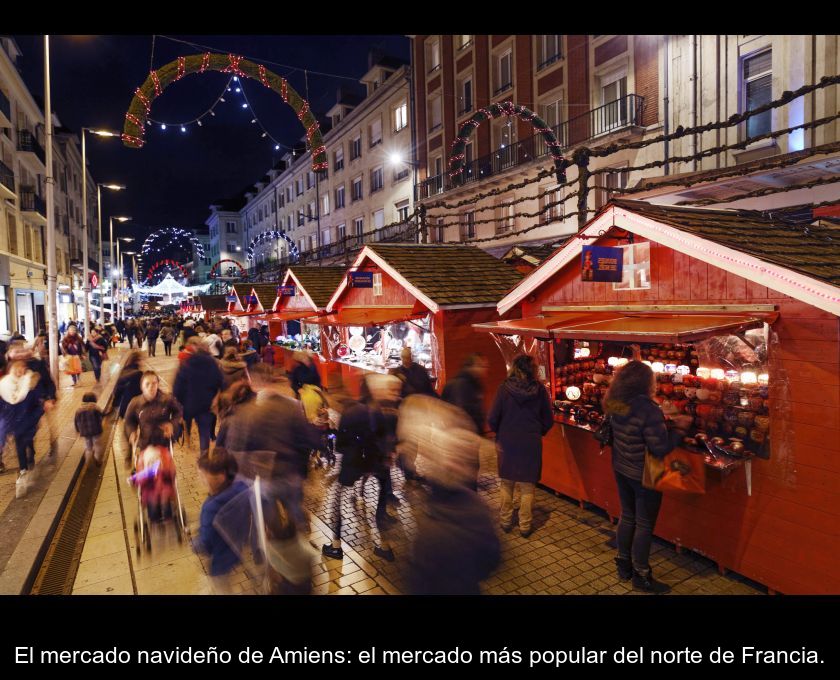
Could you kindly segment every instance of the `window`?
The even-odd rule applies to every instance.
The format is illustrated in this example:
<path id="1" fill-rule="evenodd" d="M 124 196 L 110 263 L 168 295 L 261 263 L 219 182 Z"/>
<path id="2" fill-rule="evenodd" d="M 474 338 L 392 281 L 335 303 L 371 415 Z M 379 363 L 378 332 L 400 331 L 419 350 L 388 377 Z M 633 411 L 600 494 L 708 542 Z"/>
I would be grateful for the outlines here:
<path id="1" fill-rule="evenodd" d="M 607 204 L 615 192 L 610 190 L 618 189 L 622 189 L 626 187 L 629 174 L 625 169 L 617 172 L 606 172 L 601 175 L 602 180 L 601 184 L 606 188 L 602 189 L 596 189 L 596 210 L 599 210 Z"/>
<path id="2" fill-rule="evenodd" d="M 555 100 L 540 106 L 540 116 L 547 124 L 549 128 L 554 128 L 560 124 L 562 112 L 562 100 L 560 97 Z"/>
<path id="3" fill-rule="evenodd" d="M 377 119 L 373 121 L 369 127 L 369 132 L 370 140 L 369 144 L 371 148 L 372 147 L 381 143 L 382 141 L 382 123 L 381 118 L 377 118 Z"/>
<path id="4" fill-rule="evenodd" d="M 286 202 L 287 202 L 291 203 L 292 199 L 292 189 L 291 185 L 290 185 L 286 187 L 286 193 L 285 191 L 286 197 Z"/>
<path id="5" fill-rule="evenodd" d="M 538 70 L 544 68 L 560 59 L 561 53 L 561 35 L 537 35 L 538 47 Z"/>
<path id="6" fill-rule="evenodd" d="M 406 200 L 399 202 L 395 204 L 395 208 L 397 213 L 397 220 L 401 222 L 406 222 L 409 218 L 409 202 L 407 198 Z"/>
<path id="7" fill-rule="evenodd" d="M 263 209 L 261 206 L 258 210 L 258 220 L 261 222 L 263 219 Z"/>
<path id="8" fill-rule="evenodd" d="M 275 214 L 277 210 L 277 204 L 276 199 L 272 198 L 271 203 L 271 214 Z"/>
<path id="9" fill-rule="evenodd" d="M 236 226 L 234 222 L 230 221 L 226 222 L 226 233 L 236 233 Z"/>
<path id="10" fill-rule="evenodd" d="M 322 246 L 328 246 L 331 242 L 330 235 L 330 229 L 323 229 L 322 232 L 322 237 L 321 242 Z"/>
<path id="11" fill-rule="evenodd" d="M 343 223 L 337 226 L 337 240 L 340 244 L 345 240 L 346 236 L 346 225 L 347 224 Z"/>
<path id="12" fill-rule="evenodd" d="M 472 45 L 473 39 L 473 35 L 456 35 L 456 41 L 457 49 L 460 50 L 464 49 Z"/>
<path id="13" fill-rule="evenodd" d="M 438 70 L 440 67 L 440 41 L 436 38 L 426 43 L 426 52 L 427 72 L 431 73 Z"/>
<path id="14" fill-rule="evenodd" d="M 364 221 L 363 217 L 359 217 L 354 219 L 354 231 L 353 235 L 356 236 L 359 243 L 363 242 L 364 228 Z"/>
<path id="15" fill-rule="evenodd" d="M 393 178 L 393 182 L 397 182 L 405 179 L 409 177 L 410 173 L 410 169 L 408 166 L 401 164 L 394 171 Z"/>
<path id="16" fill-rule="evenodd" d="M 382 273 L 373 273 L 373 296 L 377 297 L 383 295 L 382 278 Z"/>
<path id="17" fill-rule="evenodd" d="M 742 98 L 742 111 L 753 110 L 770 102 L 772 93 L 772 51 L 768 50 L 744 58 L 742 64 L 742 82 L 741 86 Z M 767 111 L 750 118 L 746 121 L 746 134 L 748 138 L 765 134 L 771 131 L 771 111 Z"/>
<path id="18" fill-rule="evenodd" d="M 330 211 L 330 199 L 329 194 L 322 195 L 322 214 L 328 215 Z"/>
<path id="19" fill-rule="evenodd" d="M 601 99 L 600 104 L 603 108 L 602 113 L 595 118 L 594 134 L 602 134 L 626 125 L 628 121 L 627 112 L 627 84 L 626 67 L 600 78 L 600 93 Z"/>
<path id="20" fill-rule="evenodd" d="M 25 225 L 24 242 L 24 257 L 31 260 L 32 258 L 31 237 L 32 239 L 31 228 L 29 225 Z"/>
<path id="21" fill-rule="evenodd" d="M 458 95 L 458 115 L 464 114 L 472 110 L 473 106 L 472 101 L 472 77 L 470 75 L 459 80 L 457 89 Z"/>
<path id="22" fill-rule="evenodd" d="M 285 194 L 281 191 L 279 194 L 279 208 L 283 208 L 285 205 Z"/>
<path id="23" fill-rule="evenodd" d="M 437 95 L 429 98 L 428 110 L 429 128 L 429 132 L 432 132 L 440 128 L 442 124 L 441 95 Z"/>
<path id="24" fill-rule="evenodd" d="M 309 249 L 310 251 L 314 251 L 316 250 L 318 246 L 317 239 L 317 234 L 312 234 L 309 238 Z"/>
<path id="25" fill-rule="evenodd" d="M 345 188 L 343 182 L 340 186 L 336 187 L 335 192 L 335 206 L 337 210 L 343 208 L 345 204 Z"/>
<path id="26" fill-rule="evenodd" d="M 350 156 L 351 161 L 357 159 L 361 157 L 361 134 L 360 134 L 351 141 Z"/>
<path id="27" fill-rule="evenodd" d="M 394 131 L 397 132 L 403 129 L 408 125 L 407 108 L 407 103 L 403 100 L 394 110 Z"/>
<path id="28" fill-rule="evenodd" d="M 315 176 L 313 171 L 309 171 L 306 176 L 306 190 L 311 189 L 315 184 Z"/>
<path id="29" fill-rule="evenodd" d="M 496 58 L 495 81 L 495 94 L 499 94 L 512 87 L 512 51 L 509 49 Z"/>
<path id="30" fill-rule="evenodd" d="M 307 207 L 307 216 L 309 221 L 313 221 L 317 218 L 316 201 L 311 201 Z"/>
<path id="31" fill-rule="evenodd" d="M 430 234 L 430 239 L 432 243 L 443 243 L 445 240 L 445 233 L 444 218 L 437 218 L 435 224 L 431 227 Z"/>
<path id="32" fill-rule="evenodd" d="M 296 196 L 300 196 L 303 195 L 304 191 L 303 184 L 303 178 L 301 177 L 296 179 L 295 184 L 296 192 Z"/>
<path id="33" fill-rule="evenodd" d="M 376 168 L 371 171 L 370 182 L 371 187 L 370 192 L 373 193 L 382 189 L 384 185 L 383 173 L 383 169 L 380 165 L 380 167 Z"/>
<path id="34" fill-rule="evenodd" d="M 286 226 L 287 230 L 291 230 L 293 226 L 292 221 L 292 216 L 290 213 L 286 218 Z"/>
<path id="35" fill-rule="evenodd" d="M 461 240 L 465 241 L 476 237 L 475 216 L 475 211 L 472 211 L 461 214 Z M 442 232 L 443 227 L 438 227 L 439 232 Z"/>
<path id="36" fill-rule="evenodd" d="M 499 204 L 496 209 L 496 234 L 502 234 L 507 233 L 513 230 L 514 226 L 514 205 L 503 205 Z M 507 201 L 507 203 L 512 203 L 512 201 Z"/>
<path id="37" fill-rule="evenodd" d="M 495 153 L 497 159 L 498 167 L 503 168 L 511 167 L 516 163 L 517 159 L 512 145 L 515 143 L 515 123 L 511 118 L 506 117 L 494 123 L 494 140 L 497 151 Z"/>
<path id="38" fill-rule="evenodd" d="M 540 198 L 541 224 L 550 224 L 562 220 L 564 215 L 563 192 L 561 188 L 553 187 L 542 187 L 542 194 Z"/>
<path id="39" fill-rule="evenodd" d="M 305 214 L 303 209 L 298 209 L 297 212 L 297 226 L 303 226 L 305 222 Z"/>
<path id="40" fill-rule="evenodd" d="M 236 244 L 233 242 L 228 242 L 227 244 L 227 248 L 228 252 L 235 252 L 236 250 Z"/>
<path id="41" fill-rule="evenodd" d="M 352 181 L 351 196 L 351 200 L 354 201 L 361 200 L 363 197 L 363 184 L 362 186 L 363 179 L 361 174 Z"/>
<path id="42" fill-rule="evenodd" d="M 343 145 L 334 151 L 334 172 L 337 172 L 343 169 L 344 165 L 344 158 Z"/>

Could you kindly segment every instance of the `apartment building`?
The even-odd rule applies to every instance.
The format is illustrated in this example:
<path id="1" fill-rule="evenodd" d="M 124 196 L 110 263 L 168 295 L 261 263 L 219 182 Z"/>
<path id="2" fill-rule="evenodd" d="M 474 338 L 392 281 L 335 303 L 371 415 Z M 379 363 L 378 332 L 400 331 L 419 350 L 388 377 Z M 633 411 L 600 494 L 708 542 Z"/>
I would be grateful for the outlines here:
<path id="1" fill-rule="evenodd" d="M 211 261 L 210 267 L 223 260 L 234 260 L 244 267 L 244 250 L 242 243 L 244 236 L 240 211 L 244 207 L 245 199 L 244 195 L 230 199 L 221 199 L 216 201 L 210 206 L 211 214 L 205 222 L 209 232 L 209 247 L 206 251 Z M 228 263 L 221 267 L 219 274 L 224 276 L 229 268 L 236 266 Z"/>
<path id="2" fill-rule="evenodd" d="M 573 165 L 566 174 L 572 185 L 558 188 L 554 176 L 504 192 L 500 190 L 536 176 L 538 168 L 551 168 L 547 144 L 529 123 L 515 117 L 502 117 L 480 124 L 466 144 L 464 174 L 456 180 L 449 176 L 449 155 L 460 127 L 484 106 L 509 101 L 533 110 L 551 127 L 566 156 L 581 145 L 598 150 L 614 143 L 644 141 L 686 127 L 729 118 L 837 71 L 838 55 L 836 36 L 419 35 L 411 36 L 420 179 L 415 188 L 416 201 L 428 208 L 428 240 L 471 242 L 503 250 L 522 240 L 549 241 L 578 230 L 577 199 L 561 202 L 577 189 L 577 169 Z M 832 114 L 837 99 L 834 90 L 825 90 L 730 128 L 592 158 L 588 170 L 611 168 L 614 172 L 600 175 L 588 197 L 587 209 L 594 212 L 607 202 L 613 190 L 634 186 L 644 179 L 740 165 L 834 141 L 838 135 L 837 121 L 813 134 L 805 131 L 688 161 L 634 171 L 621 171 L 676 155 L 687 156 Z M 450 205 L 496 190 L 500 192 L 459 208 L 434 206 L 443 200 Z"/>

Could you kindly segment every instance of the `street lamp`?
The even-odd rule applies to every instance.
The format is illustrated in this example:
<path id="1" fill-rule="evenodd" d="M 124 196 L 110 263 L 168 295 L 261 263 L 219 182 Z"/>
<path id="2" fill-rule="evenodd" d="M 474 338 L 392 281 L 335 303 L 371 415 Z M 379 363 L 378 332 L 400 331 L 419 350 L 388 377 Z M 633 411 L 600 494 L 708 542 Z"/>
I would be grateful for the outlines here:
<path id="1" fill-rule="evenodd" d="M 118 237 L 116 242 L 117 248 L 117 262 L 119 267 L 117 279 L 117 288 L 118 310 L 121 318 L 124 314 L 122 308 L 120 310 L 122 293 L 122 280 L 124 273 L 123 264 L 120 253 L 120 241 L 129 242 L 135 241 L 132 237 Z"/>
<path id="2" fill-rule="evenodd" d="M 111 273 L 112 280 L 115 269 L 114 256 L 113 220 L 115 219 L 120 222 L 128 221 L 132 219 L 131 217 L 119 216 L 110 216 L 109 221 L 110 236 L 109 240 Z M 113 283 L 112 285 L 111 294 L 111 303 L 112 323 L 116 321 L 116 317 L 114 313 L 115 307 Z"/>
<path id="3" fill-rule="evenodd" d="M 82 220 L 83 226 L 83 274 L 84 278 L 83 285 L 84 295 L 85 337 L 89 337 L 90 331 L 90 280 L 88 272 L 88 240 L 89 230 L 87 210 L 87 172 L 86 149 L 86 132 L 102 137 L 119 137 L 118 133 L 105 130 L 96 130 L 82 126 L 81 132 L 82 144 L 82 187 L 83 197 L 82 204 L 83 216 Z M 101 249 L 99 256 L 100 268 L 100 281 L 102 276 L 101 265 Z M 105 185 L 110 187 L 116 185 Z"/>
<path id="4" fill-rule="evenodd" d="M 100 292 L 100 313 L 99 320 L 103 325 L 105 321 L 104 312 L 104 282 L 103 269 L 104 265 L 103 261 L 102 242 L 102 221 L 101 198 L 101 188 L 105 188 L 115 191 L 126 190 L 125 185 L 97 183 L 97 190 L 98 231 L 99 278 Z"/>

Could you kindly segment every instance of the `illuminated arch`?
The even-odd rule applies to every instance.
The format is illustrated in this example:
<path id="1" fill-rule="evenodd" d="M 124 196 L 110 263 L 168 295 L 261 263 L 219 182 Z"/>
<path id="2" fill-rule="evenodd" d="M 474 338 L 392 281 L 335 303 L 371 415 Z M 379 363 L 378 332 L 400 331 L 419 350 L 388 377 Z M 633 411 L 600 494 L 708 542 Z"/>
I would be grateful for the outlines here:
<path id="1" fill-rule="evenodd" d="M 542 135 L 549 150 L 555 166 L 557 181 L 561 183 L 565 181 L 565 169 L 568 165 L 559 151 L 561 147 L 551 127 L 534 112 L 523 106 L 509 102 L 495 103 L 480 109 L 467 121 L 461 127 L 458 134 L 453 143 L 449 160 L 449 178 L 454 181 L 460 180 L 463 174 L 466 157 L 466 145 L 472 133 L 483 122 L 503 116 L 511 117 L 515 116 L 532 125 L 536 131 Z"/>
<path id="2" fill-rule="evenodd" d="M 299 249 L 292 239 L 283 231 L 279 230 L 269 230 L 258 235 L 250 242 L 247 251 L 247 258 L 250 263 L 254 258 L 254 251 L 255 247 L 269 241 L 281 238 L 285 240 L 289 245 L 289 249 L 290 253 L 293 257 L 297 258 L 299 254 Z"/>
<path id="3" fill-rule="evenodd" d="M 176 240 L 183 239 L 187 239 L 195 250 L 198 257 L 203 259 L 204 255 L 204 247 L 194 233 L 187 230 L 174 227 L 157 229 L 151 232 L 144 242 L 141 251 L 143 256 L 154 255 L 168 249 Z M 159 246 L 155 246 L 155 240 L 169 235 L 170 241 L 165 245 Z"/>
<path id="4" fill-rule="evenodd" d="M 165 259 L 155 262 L 150 268 L 146 277 L 146 281 L 150 281 L 158 269 L 165 267 L 170 267 L 179 269 L 185 279 L 189 279 L 189 274 L 185 268 L 179 263 L 171 259 Z"/>
<path id="5" fill-rule="evenodd" d="M 217 271 L 223 263 L 231 263 L 237 267 L 241 276 L 246 276 L 247 272 L 239 262 L 233 259 L 221 259 L 213 265 L 208 275 L 210 279 L 218 277 Z"/>
<path id="6" fill-rule="evenodd" d="M 189 74 L 211 71 L 231 74 L 241 78 L 250 78 L 279 94 L 285 103 L 291 106 L 304 127 L 312 154 L 312 171 L 326 170 L 328 166 L 326 151 L 318 123 L 307 102 L 292 88 L 286 80 L 261 65 L 232 54 L 207 53 L 181 57 L 152 72 L 142 86 L 136 89 L 127 113 L 122 138 L 124 144 L 132 148 L 141 148 L 145 143 L 145 126 L 153 101 L 162 94 L 165 88 Z"/>

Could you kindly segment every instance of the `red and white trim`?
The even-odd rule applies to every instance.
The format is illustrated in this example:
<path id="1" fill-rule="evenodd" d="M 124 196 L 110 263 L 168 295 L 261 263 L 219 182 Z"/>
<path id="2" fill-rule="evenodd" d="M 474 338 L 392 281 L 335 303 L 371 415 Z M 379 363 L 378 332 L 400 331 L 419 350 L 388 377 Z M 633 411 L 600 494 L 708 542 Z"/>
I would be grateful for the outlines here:
<path id="1" fill-rule="evenodd" d="M 414 286 L 372 249 L 365 245 L 349 269 L 348 273 L 356 270 L 367 257 L 410 293 L 433 313 L 437 313 L 440 306 Z M 327 312 L 333 312 L 336 303 L 350 283 L 346 275 L 327 305 Z"/>
<path id="2" fill-rule="evenodd" d="M 293 280 L 295 285 L 303 294 L 307 301 L 315 312 L 323 311 L 317 307 L 313 300 L 294 274 L 291 268 L 287 270 L 281 285 L 288 285 L 289 277 Z M 274 306 L 275 311 L 280 298 L 279 295 Z"/>
<path id="3" fill-rule="evenodd" d="M 840 316 L 840 288 L 691 234 L 625 209 L 613 206 L 587 226 L 581 233 L 592 237 L 613 225 L 734 274 L 833 314 Z M 558 251 L 496 305 L 500 315 L 505 313 L 535 291 L 581 253 L 584 239 L 572 238 L 563 248 Z"/>

